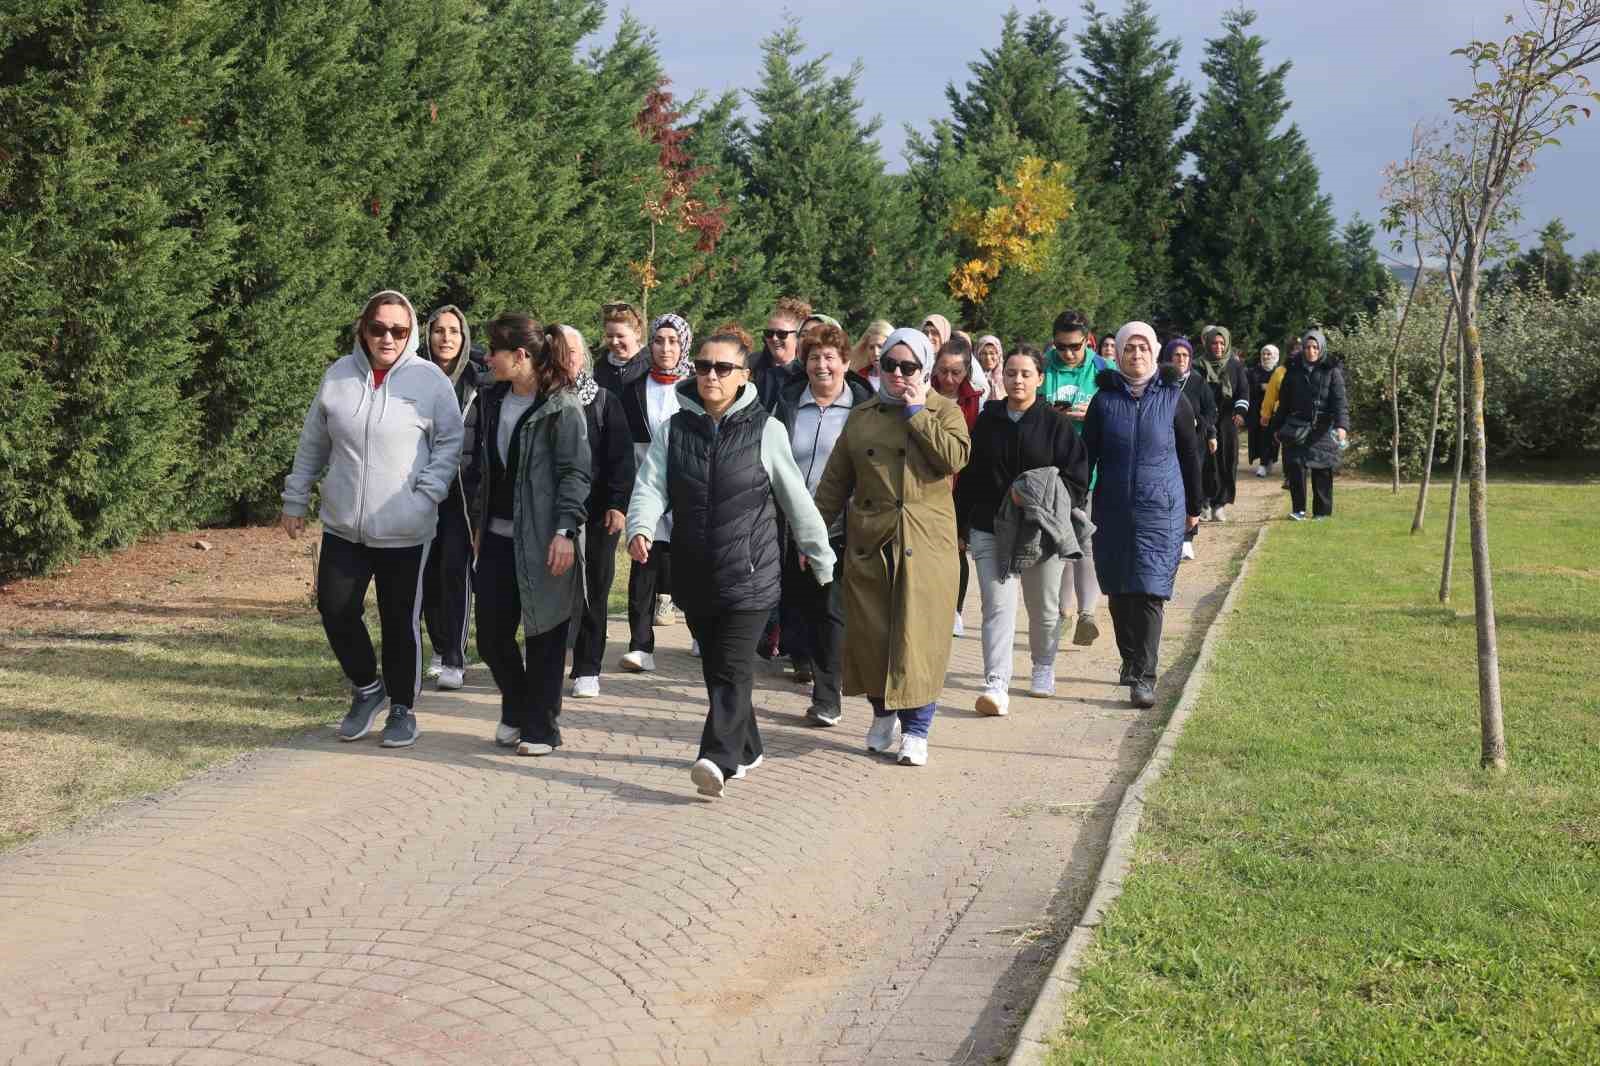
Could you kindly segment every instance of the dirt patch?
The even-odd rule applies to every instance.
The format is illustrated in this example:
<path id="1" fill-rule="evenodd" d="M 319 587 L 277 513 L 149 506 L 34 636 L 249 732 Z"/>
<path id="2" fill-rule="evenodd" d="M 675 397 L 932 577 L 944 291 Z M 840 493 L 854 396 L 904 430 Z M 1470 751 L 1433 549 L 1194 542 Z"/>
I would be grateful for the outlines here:
<path id="1" fill-rule="evenodd" d="M 277 617 L 311 611 L 312 549 L 317 537 L 309 535 L 292 542 L 275 526 L 174 532 L 104 556 L 85 558 L 50 577 L 22 579 L 0 584 L 0 631 L 48 631 L 85 640 L 85 631 L 98 632 L 121 625 L 163 623 L 179 629 L 204 628 L 217 620 L 251 616 Z"/>

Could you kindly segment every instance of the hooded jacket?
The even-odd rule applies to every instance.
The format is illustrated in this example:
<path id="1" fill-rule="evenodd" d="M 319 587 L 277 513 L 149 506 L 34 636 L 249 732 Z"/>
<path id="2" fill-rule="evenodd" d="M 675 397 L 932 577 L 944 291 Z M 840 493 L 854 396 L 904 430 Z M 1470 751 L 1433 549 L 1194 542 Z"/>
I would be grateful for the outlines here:
<path id="1" fill-rule="evenodd" d="M 589 523 L 600 525 L 608 509 L 626 513 L 636 474 L 636 457 L 630 430 L 620 401 L 616 394 L 603 387 L 588 372 L 580 375 L 575 387 L 585 412 L 591 452 L 591 488 L 588 503 Z"/>
<path id="2" fill-rule="evenodd" d="M 415 547 L 434 538 L 438 509 L 458 477 L 464 423 L 449 378 L 430 361 L 419 356 L 418 318 L 408 299 L 391 289 L 375 295 L 394 295 L 403 300 L 413 328 L 400 355 L 378 386 L 359 331 L 351 351 L 328 367 L 305 417 L 292 468 L 282 494 L 285 515 L 305 516 L 313 488 L 320 479 L 322 490 L 319 516 L 325 530 L 349 542 L 379 548 Z"/>
<path id="3" fill-rule="evenodd" d="M 1043 467 L 1025 472 L 1013 482 L 994 519 L 994 534 L 998 555 L 1005 563 L 1002 579 L 1022 573 L 1051 554 L 1063 559 L 1077 559 L 1083 556 L 1082 541 L 1092 535 L 1093 526 L 1081 509 L 1075 506 L 1071 495 L 1053 467 Z"/>
<path id="4" fill-rule="evenodd" d="M 1284 463 L 1297 463 L 1313 469 L 1338 467 L 1341 452 L 1332 430 L 1349 428 L 1347 393 L 1340 356 L 1325 354 L 1316 362 L 1311 364 L 1302 356 L 1291 360 L 1284 369 L 1274 411 L 1270 417 L 1270 430 L 1276 434 L 1290 417 L 1296 417 L 1310 423 L 1312 427 L 1309 439 L 1301 445 L 1283 444 Z"/>
<path id="5" fill-rule="evenodd" d="M 464 431 L 460 465 L 446 500 L 441 505 L 441 514 L 450 509 L 459 509 L 470 525 L 477 484 L 469 480 L 469 474 L 476 469 L 472 460 L 475 453 L 478 427 L 478 408 L 477 401 L 480 382 L 480 368 L 471 356 L 472 346 L 470 327 L 466 315 L 457 305 L 443 305 L 428 316 L 423 347 L 419 354 L 438 365 L 431 353 L 431 328 L 444 313 L 453 313 L 461 326 L 461 346 L 447 375 L 454 389 L 461 411 Z"/>
<path id="6" fill-rule="evenodd" d="M 537 636 L 581 615 L 585 607 L 584 546 L 582 537 L 574 537 L 575 563 L 561 576 L 552 575 L 547 563 L 548 548 L 558 530 L 577 531 L 586 520 L 591 458 L 584 407 L 575 388 L 566 388 L 541 397 L 518 425 L 508 455 L 508 476 L 512 479 L 514 560 L 525 636 Z M 575 642 L 578 626 L 572 625 L 566 634 L 569 648 Z M 496 389 L 498 403 L 511 386 L 504 382 Z M 486 436 L 482 448 L 495 448 L 495 438 Z"/>
<path id="7" fill-rule="evenodd" d="M 611 362 L 608 354 L 602 351 L 595 360 L 592 373 L 595 380 L 601 387 L 620 397 L 624 389 L 647 373 L 650 363 L 648 347 L 641 347 L 626 363 L 619 367 Z"/>
<path id="8" fill-rule="evenodd" d="M 1045 370 L 1038 392 L 1039 398 L 1053 405 L 1073 406 L 1090 401 L 1098 387 L 1096 381 L 1099 373 L 1114 366 L 1111 362 L 1102 358 L 1092 350 L 1086 349 L 1084 357 L 1077 367 L 1068 367 L 1061 358 L 1057 349 L 1053 345 L 1044 352 Z"/>
<path id="9" fill-rule="evenodd" d="M 956 483 L 955 500 L 958 529 L 964 535 L 974 529 L 995 534 L 995 520 L 1013 483 L 1027 471 L 1047 467 L 1056 470 L 1061 481 L 1071 494 L 1067 510 L 1086 501 L 1089 488 L 1089 465 L 1083 442 L 1071 421 L 1048 404 L 1036 400 L 1015 422 L 1010 418 L 1006 400 L 986 402 L 972 430 L 970 459 Z"/>

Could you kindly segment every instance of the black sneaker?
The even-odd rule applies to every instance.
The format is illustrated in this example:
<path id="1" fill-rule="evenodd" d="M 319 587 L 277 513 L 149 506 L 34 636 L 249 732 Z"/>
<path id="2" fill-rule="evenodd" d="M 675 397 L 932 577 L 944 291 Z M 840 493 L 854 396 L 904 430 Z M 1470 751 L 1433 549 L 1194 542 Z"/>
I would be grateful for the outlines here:
<path id="1" fill-rule="evenodd" d="M 792 659 L 793 680 L 798 684 L 811 684 L 814 680 L 814 671 L 811 662 L 803 659 Z"/>
<path id="2" fill-rule="evenodd" d="M 805 712 L 805 717 L 808 723 L 824 727 L 832 727 L 837 725 L 842 717 L 842 709 L 824 707 L 813 703 Z"/>
<path id="3" fill-rule="evenodd" d="M 363 738 L 372 731 L 383 705 L 387 700 L 386 690 L 381 680 L 364 694 L 362 690 L 354 690 L 350 707 L 337 729 L 338 738 L 343 741 L 355 741 Z"/>
<path id="4" fill-rule="evenodd" d="M 388 748 L 408 747 L 414 744 L 419 736 L 419 731 L 415 715 L 410 708 L 400 705 L 391 705 L 389 715 L 382 733 L 381 746 Z"/>
<path id="5" fill-rule="evenodd" d="M 1155 706 L 1156 698 L 1154 690 L 1150 683 L 1141 679 L 1134 682 L 1130 687 L 1130 701 L 1135 708 L 1148 709 Z"/>
<path id="6" fill-rule="evenodd" d="M 1131 669 L 1126 663 L 1122 663 L 1119 675 L 1118 685 L 1124 687 L 1132 685 L 1134 681 Z"/>

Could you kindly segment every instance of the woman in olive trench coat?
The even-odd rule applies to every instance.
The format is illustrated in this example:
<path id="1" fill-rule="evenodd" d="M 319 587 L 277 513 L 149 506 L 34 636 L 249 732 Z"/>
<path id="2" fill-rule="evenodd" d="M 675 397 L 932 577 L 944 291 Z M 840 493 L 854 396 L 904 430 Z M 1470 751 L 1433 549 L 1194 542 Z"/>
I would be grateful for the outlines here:
<path id="1" fill-rule="evenodd" d="M 920 330 L 902 328 L 892 332 L 880 348 L 880 392 L 853 409 L 833 450 L 813 498 L 826 523 L 847 512 L 844 558 L 839 579 L 844 581 L 845 639 L 842 688 L 846 695 L 867 695 L 876 715 L 866 743 L 870 752 L 890 753 L 897 721 L 904 733 L 896 755 L 903 765 L 925 765 L 928 733 L 947 670 L 959 574 L 952 476 L 966 466 L 971 440 L 958 404 L 927 388 L 935 353 Z"/>

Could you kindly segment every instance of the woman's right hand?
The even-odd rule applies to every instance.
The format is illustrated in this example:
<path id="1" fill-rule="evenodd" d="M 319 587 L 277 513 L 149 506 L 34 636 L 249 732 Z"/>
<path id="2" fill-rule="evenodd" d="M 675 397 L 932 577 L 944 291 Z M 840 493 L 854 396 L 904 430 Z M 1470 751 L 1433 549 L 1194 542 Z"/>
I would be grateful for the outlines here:
<path id="1" fill-rule="evenodd" d="M 305 520 L 303 516 L 291 516 L 283 512 L 280 516 L 280 526 L 291 539 L 298 539 L 304 527 Z"/>
<path id="2" fill-rule="evenodd" d="M 638 534 L 631 539 L 628 546 L 628 552 L 631 559 L 642 565 L 648 562 L 651 540 L 642 534 Z"/>

